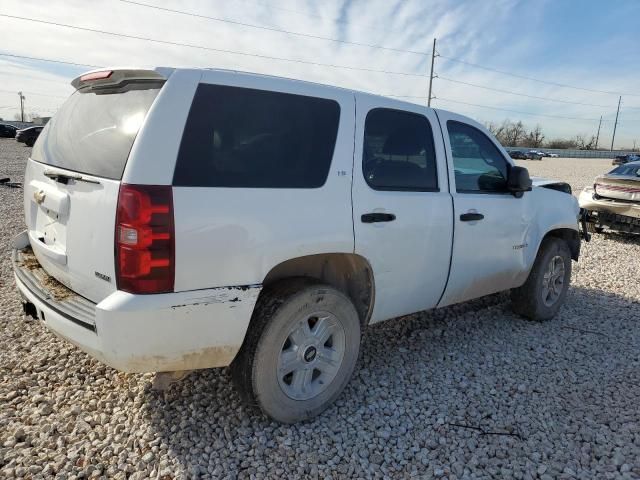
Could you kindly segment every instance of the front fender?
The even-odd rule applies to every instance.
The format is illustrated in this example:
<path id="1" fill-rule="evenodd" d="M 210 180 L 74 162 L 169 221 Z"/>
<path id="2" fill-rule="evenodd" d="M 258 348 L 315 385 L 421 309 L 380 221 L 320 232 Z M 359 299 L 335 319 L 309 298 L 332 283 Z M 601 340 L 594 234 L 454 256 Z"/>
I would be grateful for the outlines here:
<path id="1" fill-rule="evenodd" d="M 520 284 L 525 282 L 534 263 L 541 244 L 544 238 L 550 234 L 567 240 L 572 253 L 572 257 L 577 260 L 580 248 L 580 237 L 578 220 L 580 209 L 576 198 L 566 193 L 546 188 L 534 187 L 529 195 L 530 206 L 532 213 L 525 237 L 525 242 L 528 246 L 524 259 L 526 267 L 520 278 Z"/>

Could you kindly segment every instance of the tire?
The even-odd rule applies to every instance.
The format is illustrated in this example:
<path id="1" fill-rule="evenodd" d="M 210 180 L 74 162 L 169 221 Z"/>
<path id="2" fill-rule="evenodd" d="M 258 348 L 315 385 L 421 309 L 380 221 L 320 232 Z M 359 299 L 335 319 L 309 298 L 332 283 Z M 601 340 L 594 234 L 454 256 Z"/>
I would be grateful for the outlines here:
<path id="1" fill-rule="evenodd" d="M 543 240 L 530 273 L 525 283 L 520 287 L 511 290 L 511 304 L 514 312 L 528 319 L 536 321 L 545 321 L 554 317 L 564 302 L 570 282 L 571 274 L 571 254 L 565 241 L 552 237 L 548 237 Z M 554 288 L 545 291 L 545 277 L 549 275 L 552 261 L 556 263 L 556 273 L 551 275 Z M 559 265 L 560 260 L 562 264 L 562 274 Z"/>
<path id="2" fill-rule="evenodd" d="M 25 145 L 29 147 L 33 147 L 33 146 L 35 142 L 35 140 L 26 140 L 25 143 Z"/>
<path id="3" fill-rule="evenodd" d="M 357 362 L 360 344 L 360 322 L 356 309 L 346 295 L 330 286 L 318 283 L 312 280 L 299 278 L 280 282 L 263 290 L 255 309 L 243 346 L 231 366 L 231 375 L 241 393 L 250 403 L 255 404 L 268 416 L 279 422 L 292 423 L 311 418 L 319 414 L 335 401 L 349 381 Z M 330 355 L 335 359 L 331 362 L 324 360 Z M 324 330 L 329 336 L 319 334 Z"/>

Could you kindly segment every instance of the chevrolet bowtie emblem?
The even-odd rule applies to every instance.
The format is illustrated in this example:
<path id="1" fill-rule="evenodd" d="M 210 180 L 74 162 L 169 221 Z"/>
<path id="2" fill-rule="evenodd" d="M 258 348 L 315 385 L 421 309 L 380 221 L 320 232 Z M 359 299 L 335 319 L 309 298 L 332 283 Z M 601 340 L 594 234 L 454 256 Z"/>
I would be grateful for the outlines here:
<path id="1" fill-rule="evenodd" d="M 35 200 L 37 204 L 41 204 L 44 202 L 46 195 L 44 191 L 43 190 L 39 190 L 39 191 L 34 192 L 34 200 Z"/>

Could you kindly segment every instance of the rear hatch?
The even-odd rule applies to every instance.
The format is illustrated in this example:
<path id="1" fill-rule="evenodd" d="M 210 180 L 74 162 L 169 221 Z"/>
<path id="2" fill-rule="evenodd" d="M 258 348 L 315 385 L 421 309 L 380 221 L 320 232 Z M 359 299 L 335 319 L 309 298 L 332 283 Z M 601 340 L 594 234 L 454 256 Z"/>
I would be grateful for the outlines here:
<path id="1" fill-rule="evenodd" d="M 617 175 L 604 175 L 599 177 L 595 181 L 594 188 L 595 192 L 598 196 L 610 199 L 632 202 L 640 202 L 640 179 L 636 177 Z"/>
<path id="2" fill-rule="evenodd" d="M 116 290 L 114 251 L 114 232 L 119 189 L 126 163 L 138 132 L 165 80 L 158 72 L 141 70 L 117 70 L 105 72 L 95 72 L 75 79 L 72 83 L 77 90 L 63 105 L 45 127 L 35 145 L 28 163 L 25 176 L 24 203 L 26 222 L 32 248 L 39 262 L 50 275 L 80 295 L 97 303 Z"/>

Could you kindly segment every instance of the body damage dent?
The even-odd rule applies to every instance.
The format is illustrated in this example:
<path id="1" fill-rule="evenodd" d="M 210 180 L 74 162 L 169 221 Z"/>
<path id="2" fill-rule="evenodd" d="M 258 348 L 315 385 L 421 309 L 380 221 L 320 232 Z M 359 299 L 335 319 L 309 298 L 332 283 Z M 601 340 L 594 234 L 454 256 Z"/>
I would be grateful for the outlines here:
<path id="1" fill-rule="evenodd" d="M 213 289 L 212 294 L 202 297 L 193 298 L 189 303 L 174 305 L 170 308 L 174 310 L 198 306 L 205 306 L 209 304 L 214 304 L 237 303 L 249 300 L 255 303 L 255 301 L 261 289 L 261 285 L 247 285 L 243 286 L 224 287 Z"/>

